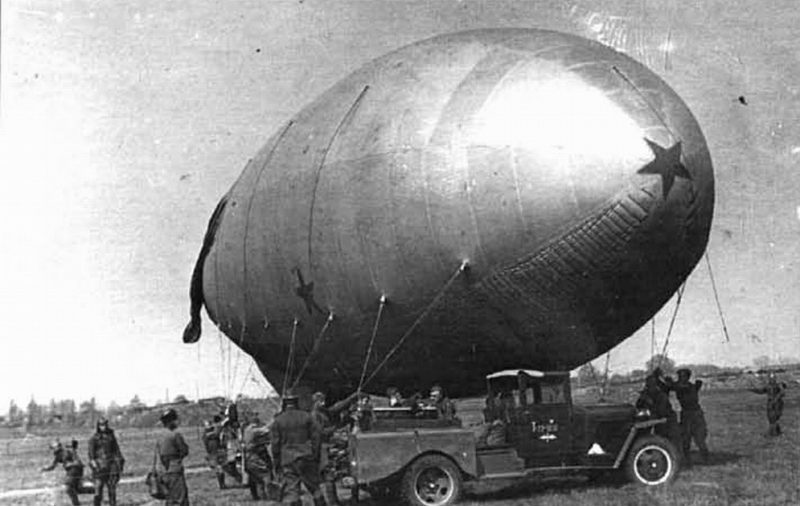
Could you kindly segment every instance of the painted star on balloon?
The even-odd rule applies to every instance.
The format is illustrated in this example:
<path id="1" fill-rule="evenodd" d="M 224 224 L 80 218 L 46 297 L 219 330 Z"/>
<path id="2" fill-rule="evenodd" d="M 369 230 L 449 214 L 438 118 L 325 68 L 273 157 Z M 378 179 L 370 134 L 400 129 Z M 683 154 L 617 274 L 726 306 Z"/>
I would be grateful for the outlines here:
<path id="1" fill-rule="evenodd" d="M 313 292 L 314 288 L 314 282 L 305 283 L 302 273 L 299 268 L 295 267 L 293 270 L 295 271 L 298 279 L 298 286 L 295 290 L 295 294 L 303 300 L 309 315 L 312 314 L 312 309 L 316 309 L 319 313 L 323 312 L 319 305 L 315 301 Z"/>
<path id="2" fill-rule="evenodd" d="M 679 141 L 670 147 L 666 149 L 651 140 L 644 138 L 656 158 L 637 171 L 640 174 L 653 174 L 661 176 L 662 182 L 663 198 L 666 200 L 676 177 L 681 177 L 692 180 L 692 177 L 685 165 L 681 161 L 681 142 Z"/>

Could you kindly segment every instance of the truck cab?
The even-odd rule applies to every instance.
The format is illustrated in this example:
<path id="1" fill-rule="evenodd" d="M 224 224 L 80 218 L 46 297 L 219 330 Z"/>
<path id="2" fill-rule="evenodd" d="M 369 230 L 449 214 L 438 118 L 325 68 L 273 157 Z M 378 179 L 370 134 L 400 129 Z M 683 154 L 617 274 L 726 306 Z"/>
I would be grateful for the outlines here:
<path id="1" fill-rule="evenodd" d="M 673 443 L 655 434 L 654 429 L 667 420 L 654 418 L 628 404 L 575 405 L 572 401 L 569 372 L 545 372 L 527 369 L 513 369 L 495 372 L 486 376 L 487 392 L 482 425 L 464 429 L 457 420 L 441 420 L 436 417 L 436 411 L 423 408 L 376 408 L 371 430 L 353 433 L 348 441 L 349 471 L 346 481 L 352 486 L 367 488 L 373 495 L 383 493 L 402 496 L 408 504 L 445 506 L 458 500 L 463 481 L 524 478 L 614 470 L 625 471 L 630 479 L 647 486 L 661 485 L 672 480 L 678 471 L 678 453 Z"/>

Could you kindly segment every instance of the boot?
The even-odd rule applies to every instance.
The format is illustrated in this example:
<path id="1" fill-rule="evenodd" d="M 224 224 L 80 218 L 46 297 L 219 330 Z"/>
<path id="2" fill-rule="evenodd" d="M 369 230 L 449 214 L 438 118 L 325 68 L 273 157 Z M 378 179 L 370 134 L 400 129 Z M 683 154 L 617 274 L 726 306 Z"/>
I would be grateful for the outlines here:
<path id="1" fill-rule="evenodd" d="M 325 481 L 320 484 L 320 491 L 323 499 L 326 506 L 339 506 L 335 483 Z"/>
<path id="2" fill-rule="evenodd" d="M 251 494 L 251 498 L 254 500 L 258 500 L 259 499 L 258 488 L 257 484 L 254 480 L 250 480 L 249 485 L 249 489 Z"/>
<path id="3" fill-rule="evenodd" d="M 225 475 L 222 473 L 218 474 L 217 475 L 217 479 L 220 490 L 222 490 L 226 489 L 225 479 Z"/>

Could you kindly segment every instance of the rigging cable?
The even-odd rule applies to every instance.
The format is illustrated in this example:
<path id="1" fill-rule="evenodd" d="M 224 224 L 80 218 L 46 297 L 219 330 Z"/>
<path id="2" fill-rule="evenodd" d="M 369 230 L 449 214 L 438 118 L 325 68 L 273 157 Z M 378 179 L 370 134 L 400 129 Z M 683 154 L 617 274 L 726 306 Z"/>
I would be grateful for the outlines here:
<path id="1" fill-rule="evenodd" d="M 686 281 L 679 287 L 677 293 L 677 298 L 676 303 L 670 322 L 664 344 L 661 353 L 659 357 L 659 362 L 657 367 L 660 367 L 663 361 L 666 356 L 667 349 L 669 342 L 670 337 L 673 329 L 677 314 L 679 308 L 681 303 L 684 290 L 686 285 Z"/>
<path id="2" fill-rule="evenodd" d="M 293 363 L 294 359 L 295 344 L 296 338 L 296 332 L 299 322 L 296 317 L 293 322 L 292 334 L 291 336 L 289 353 L 287 357 L 287 362 L 283 380 L 282 392 L 281 396 L 283 397 L 286 396 L 288 379 L 291 374 L 291 367 Z"/>
<path id="3" fill-rule="evenodd" d="M 231 392 L 234 393 L 233 389 L 235 385 L 238 370 L 238 366 L 240 362 L 241 354 L 242 356 L 241 350 L 237 350 L 234 366 L 231 373 L 230 383 Z M 244 341 L 244 337 L 246 332 L 246 327 L 245 318 L 242 321 L 242 326 L 240 334 L 239 343 L 240 348 Z"/>
<path id="4" fill-rule="evenodd" d="M 655 331 L 655 314 L 651 320 L 651 348 L 650 367 L 653 368 L 653 360 L 651 360 L 655 357 L 656 349 L 657 349 Z"/>
<path id="5" fill-rule="evenodd" d="M 389 351 L 363 384 L 369 383 L 394 354 L 397 351 L 430 311 L 439 301 L 450 286 L 458 276 L 467 270 L 469 264 L 468 260 L 464 260 L 456 271 L 449 279 L 427 307 L 422 312 L 398 341 Z"/>
<path id="6" fill-rule="evenodd" d="M 604 377 L 603 383 L 601 391 L 601 399 L 604 398 L 606 393 L 609 379 L 609 371 L 610 353 L 610 349 L 606 354 Z"/>
<path id="7" fill-rule="evenodd" d="M 293 389 L 299 382 L 311 361 L 313 357 L 318 351 L 324 335 L 334 318 L 334 314 L 330 311 L 327 319 L 316 339 L 313 344 L 311 351 L 307 355 L 305 360 L 299 371 L 297 376 L 290 388 Z"/>
<path id="8" fill-rule="evenodd" d="M 717 290 L 707 249 L 704 254 L 715 299 L 718 312 L 722 326 L 724 335 L 725 335 L 726 342 L 730 342 L 729 335 L 719 299 Z"/>
<path id="9" fill-rule="evenodd" d="M 387 301 L 386 296 L 382 295 L 380 298 L 380 303 L 373 328 L 372 335 L 370 340 L 365 358 L 357 390 L 359 397 L 363 386 L 367 368 L 369 363 L 374 343 L 377 333 L 382 313 Z"/>

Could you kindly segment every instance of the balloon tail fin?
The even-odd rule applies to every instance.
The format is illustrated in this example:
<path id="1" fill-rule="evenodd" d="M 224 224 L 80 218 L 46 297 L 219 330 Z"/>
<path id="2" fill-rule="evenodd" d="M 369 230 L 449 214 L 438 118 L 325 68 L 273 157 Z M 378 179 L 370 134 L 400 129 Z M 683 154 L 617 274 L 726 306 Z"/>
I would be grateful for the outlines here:
<path id="1" fill-rule="evenodd" d="M 203 270 L 206 259 L 216 238 L 216 233 L 229 197 L 226 195 L 220 200 L 211 216 L 201 249 L 193 271 L 190 287 L 190 320 L 185 329 L 183 335 L 183 343 L 193 343 L 199 340 L 201 333 L 201 318 L 200 311 L 205 302 L 203 290 Z"/>

